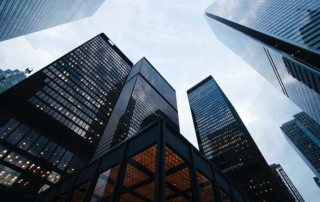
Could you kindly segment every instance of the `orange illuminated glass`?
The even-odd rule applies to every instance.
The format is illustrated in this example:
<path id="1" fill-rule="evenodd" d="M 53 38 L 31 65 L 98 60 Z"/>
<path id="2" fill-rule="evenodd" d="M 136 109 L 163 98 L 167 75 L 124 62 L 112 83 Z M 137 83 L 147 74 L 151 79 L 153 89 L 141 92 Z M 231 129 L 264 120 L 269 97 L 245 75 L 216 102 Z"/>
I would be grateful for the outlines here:
<path id="1" fill-rule="evenodd" d="M 127 164 L 120 198 L 120 202 L 125 202 L 130 201 L 135 202 L 154 201 L 155 172 L 156 168 L 156 144 L 148 149 L 134 156 L 128 160 Z"/>
<path id="2" fill-rule="evenodd" d="M 81 183 L 83 184 L 77 186 L 74 192 L 72 197 L 71 202 L 82 202 L 83 200 L 89 185 L 91 180 L 89 180 L 84 183 Z"/>
<path id="3" fill-rule="evenodd" d="M 190 180 L 190 176 L 189 167 L 187 163 L 171 150 L 167 147 L 166 146 L 165 152 L 166 160 L 165 158 L 166 164 L 165 163 L 166 173 L 166 189 L 165 191 L 166 201 L 179 202 L 185 202 L 192 201 L 192 190 Z"/>
<path id="4" fill-rule="evenodd" d="M 200 192 L 201 202 L 211 202 L 216 201 L 215 196 L 213 189 L 213 187 L 211 181 L 206 178 L 205 176 L 198 172 L 197 171 L 197 176 Z"/>

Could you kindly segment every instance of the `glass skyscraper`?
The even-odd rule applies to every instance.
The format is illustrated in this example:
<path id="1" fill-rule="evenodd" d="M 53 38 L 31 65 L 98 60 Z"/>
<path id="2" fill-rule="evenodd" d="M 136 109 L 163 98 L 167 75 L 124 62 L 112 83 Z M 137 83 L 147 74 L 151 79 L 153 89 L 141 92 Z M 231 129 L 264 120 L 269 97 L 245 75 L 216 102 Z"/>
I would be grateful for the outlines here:
<path id="1" fill-rule="evenodd" d="M 6 91 L 0 94 L 0 190 L 1 200 L 23 201 L 29 199 L 40 191 L 57 182 L 91 160 L 107 124 L 132 66 L 131 62 L 110 40 L 106 35 L 100 34 L 87 42 L 68 53 Z"/>
<path id="2" fill-rule="evenodd" d="M 205 10 L 205 18 L 219 40 L 223 43 L 290 99 L 311 117 L 320 124 L 320 37 L 319 16 L 320 2 L 317 0 L 309 0 L 303 1 L 295 0 L 281 1 L 275 0 L 261 1 L 239 0 L 218 0 Z"/>
<path id="3" fill-rule="evenodd" d="M 24 71 L 14 70 L 13 71 L 9 69 L 4 71 L 0 69 L 0 93 L 1 93 L 6 90 L 15 85 L 21 81 L 26 78 L 26 74 L 28 74 L 32 72 L 32 68 L 28 68 Z"/>
<path id="4" fill-rule="evenodd" d="M 105 0 L 39 0 L 35 1 L 17 0 L 2 0 L 0 3 L 0 41 L 2 41 L 21 36 L 56 26 L 77 20 L 91 16 L 95 13 Z"/>
<path id="5" fill-rule="evenodd" d="M 292 201 L 293 199 L 281 194 L 282 189 L 274 177 L 266 161 L 236 111 L 228 99 L 213 78 L 210 76 L 205 79 L 187 91 L 194 124 L 200 151 L 220 169 L 255 201 Z"/>
<path id="6" fill-rule="evenodd" d="M 283 169 L 280 164 L 274 164 L 270 165 L 272 172 L 285 191 L 282 193 L 292 197 L 293 197 L 296 202 L 304 202 L 304 200 L 292 182 L 286 173 Z"/>
<path id="7" fill-rule="evenodd" d="M 124 86 L 119 98 L 104 132 L 103 133 L 101 140 L 95 154 L 95 158 L 99 157 L 109 149 L 126 139 L 134 135 L 144 127 L 159 119 L 163 119 L 174 129 L 179 132 L 179 122 L 178 117 L 176 96 L 175 91 L 171 86 L 157 71 L 146 58 L 143 58 L 133 66 Z"/>
<path id="8" fill-rule="evenodd" d="M 289 143 L 295 150 L 303 160 L 315 174 L 317 178 L 320 178 L 320 163 L 319 159 L 320 155 L 320 125 L 312 119 L 304 112 L 301 112 L 295 115 L 294 114 L 294 119 L 288 122 L 283 124 L 280 128 L 285 136 Z"/>

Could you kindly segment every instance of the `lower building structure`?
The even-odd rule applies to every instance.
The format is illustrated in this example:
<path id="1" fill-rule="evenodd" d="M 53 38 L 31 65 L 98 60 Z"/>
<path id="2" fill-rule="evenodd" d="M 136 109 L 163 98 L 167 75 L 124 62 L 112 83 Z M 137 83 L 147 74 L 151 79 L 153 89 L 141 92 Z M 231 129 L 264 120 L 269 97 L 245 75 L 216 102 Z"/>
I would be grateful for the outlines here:
<path id="1" fill-rule="evenodd" d="M 38 202 L 59 201 L 144 201 L 148 202 L 157 201 L 203 201 L 207 202 L 211 201 L 224 202 L 238 201 L 240 202 L 251 201 L 242 191 L 178 132 L 162 120 L 151 124 L 143 129 L 137 134 L 115 146 L 102 156 L 88 164 L 67 178 L 62 180 L 39 195 L 34 201 Z"/>
<path id="2" fill-rule="evenodd" d="M 278 181 L 282 187 L 284 191 L 283 194 L 287 195 L 289 197 L 294 198 L 294 201 L 300 202 L 304 202 L 304 200 L 292 182 L 280 164 L 271 164 L 270 167 L 273 174 Z"/>

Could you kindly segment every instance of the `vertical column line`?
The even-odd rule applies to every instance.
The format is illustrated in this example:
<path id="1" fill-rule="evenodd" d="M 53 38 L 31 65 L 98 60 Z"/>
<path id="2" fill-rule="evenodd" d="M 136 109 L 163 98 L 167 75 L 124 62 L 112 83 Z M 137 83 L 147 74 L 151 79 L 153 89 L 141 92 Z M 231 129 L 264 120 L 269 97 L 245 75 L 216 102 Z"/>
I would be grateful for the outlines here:
<path id="1" fill-rule="evenodd" d="M 190 143 L 189 147 L 190 161 L 190 169 L 191 185 L 193 184 L 193 186 L 191 187 L 193 191 L 193 200 L 197 202 L 197 201 L 201 201 L 199 186 L 198 180 L 197 177 L 197 173 L 195 164 L 194 159 L 194 153 L 192 145 Z"/>
<path id="2" fill-rule="evenodd" d="M 157 202 L 164 202 L 165 200 L 165 124 L 163 121 L 159 121 L 157 126 L 159 131 L 158 135 L 159 135 L 157 142 L 156 161 L 156 169 L 155 184 L 154 201 Z"/>
<path id="3" fill-rule="evenodd" d="M 123 156 L 120 162 L 119 171 L 118 169 L 117 177 L 114 188 L 112 196 L 110 201 L 114 202 L 118 202 L 120 198 L 122 185 L 125 175 L 126 165 L 127 161 L 127 157 L 128 143 L 130 141 L 126 141 L 124 147 L 124 151 Z"/>
<path id="4" fill-rule="evenodd" d="M 211 164 L 211 168 L 214 180 L 213 182 L 213 186 L 216 198 L 216 201 L 222 201 L 222 198 L 220 192 L 220 188 L 217 180 L 215 168 L 213 165 L 214 164 Z"/>

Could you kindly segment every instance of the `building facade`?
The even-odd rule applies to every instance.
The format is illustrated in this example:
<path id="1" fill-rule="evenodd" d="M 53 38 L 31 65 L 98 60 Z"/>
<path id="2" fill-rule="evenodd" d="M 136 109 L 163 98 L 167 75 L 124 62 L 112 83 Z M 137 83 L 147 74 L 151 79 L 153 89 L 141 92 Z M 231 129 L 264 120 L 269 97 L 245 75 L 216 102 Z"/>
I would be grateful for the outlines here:
<path id="1" fill-rule="evenodd" d="M 52 1 L 44 0 L 31 1 L 17 0 L 4 0 L 0 2 L 0 41 L 2 41 L 21 36 L 42 30 L 91 16 L 95 13 L 105 0 L 50 0 Z"/>
<path id="2" fill-rule="evenodd" d="M 216 201 L 217 202 L 229 202 L 233 201 L 246 202 L 252 201 L 231 181 L 216 167 L 207 159 L 179 133 L 169 125 L 162 121 L 159 121 L 150 125 L 131 138 L 124 141 L 111 149 L 102 156 L 79 170 L 78 172 L 67 178 L 44 192 L 35 199 L 34 202 L 63 201 L 111 201 L 150 202 L 179 201 L 189 202 L 193 201 L 202 202 Z"/>
<path id="3" fill-rule="evenodd" d="M 275 0 L 263 1 L 237 0 L 216 0 L 205 12 L 205 18 L 215 34 L 217 38 L 284 94 L 311 117 L 320 124 L 320 34 L 320 29 L 318 25 L 320 2 L 316 0 L 298 1 L 299 0 L 279 1 Z"/>
<path id="4" fill-rule="evenodd" d="M 114 108 L 110 121 L 107 125 L 95 154 L 95 158 L 99 157 L 109 149 L 126 139 L 136 134 L 139 130 L 148 125 L 156 120 L 161 119 L 165 120 L 173 128 L 179 132 L 179 122 L 178 117 L 176 96 L 175 91 L 170 85 L 157 71 L 146 58 L 143 58 L 135 64 L 131 70 L 126 82 L 120 95 L 119 100 Z"/>
<path id="5" fill-rule="evenodd" d="M 273 176 L 271 170 L 247 129 L 234 108 L 228 99 L 213 78 L 210 76 L 205 79 L 187 91 L 192 115 L 200 151 L 220 169 L 255 201 L 292 201 L 292 198 L 287 198 L 281 194 L 282 189 Z"/>
<path id="6" fill-rule="evenodd" d="M 73 50 L 11 88 L 0 95 L 0 193 L 1 201 L 22 201 L 31 197 L 43 189 L 54 184 L 91 160 L 114 108 L 132 66 L 131 62 L 111 41 L 106 35 L 101 34 Z"/>
<path id="7" fill-rule="evenodd" d="M 320 178 L 320 163 L 319 159 L 320 155 L 320 125 L 317 123 L 304 112 L 301 112 L 295 115 L 294 114 L 294 119 L 288 122 L 283 124 L 280 128 L 282 131 L 285 137 L 289 143 L 309 167 L 313 171 L 317 178 Z"/>
<path id="8" fill-rule="evenodd" d="M 26 78 L 26 75 L 32 72 L 32 68 L 28 68 L 24 71 L 14 70 L 13 71 L 9 69 L 4 71 L 0 69 L 0 93 L 1 93 L 6 90 L 15 85 L 21 81 Z"/>
<path id="9" fill-rule="evenodd" d="M 290 197 L 294 198 L 294 201 L 299 202 L 304 202 L 304 200 L 286 173 L 283 169 L 280 164 L 271 164 L 270 167 L 272 171 L 273 174 L 280 184 L 285 192 L 282 193 L 285 194 Z"/>

